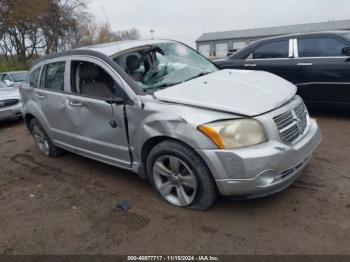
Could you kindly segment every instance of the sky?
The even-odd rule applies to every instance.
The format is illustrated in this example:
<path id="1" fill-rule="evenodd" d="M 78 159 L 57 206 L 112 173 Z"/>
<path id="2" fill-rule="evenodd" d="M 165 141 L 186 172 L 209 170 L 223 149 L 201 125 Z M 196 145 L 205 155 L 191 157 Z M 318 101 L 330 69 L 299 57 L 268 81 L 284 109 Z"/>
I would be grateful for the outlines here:
<path id="1" fill-rule="evenodd" d="M 195 41 L 203 32 L 210 32 L 256 28 L 285 25 L 336 20 L 350 19 L 350 0 L 90 0 L 89 5 L 89 10 L 99 22 L 109 22 L 114 30 L 124 30 L 132 28 L 138 29 L 143 39 L 151 38 L 150 30 L 153 29 L 155 38 L 163 38 L 181 41 L 191 46 L 195 47 Z"/>

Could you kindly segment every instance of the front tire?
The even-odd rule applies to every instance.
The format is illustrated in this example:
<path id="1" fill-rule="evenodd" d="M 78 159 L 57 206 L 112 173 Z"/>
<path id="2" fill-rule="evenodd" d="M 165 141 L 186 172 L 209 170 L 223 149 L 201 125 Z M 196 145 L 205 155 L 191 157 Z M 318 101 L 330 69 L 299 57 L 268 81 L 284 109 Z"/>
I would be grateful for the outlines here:
<path id="1" fill-rule="evenodd" d="M 57 157 L 62 154 L 63 150 L 55 146 L 47 135 L 37 119 L 32 119 L 29 124 L 29 130 L 32 135 L 35 142 L 41 152 L 45 155 L 51 157 Z"/>
<path id="2" fill-rule="evenodd" d="M 217 191 L 215 183 L 208 168 L 202 159 L 189 147 L 179 142 L 171 140 L 167 140 L 155 146 L 151 151 L 147 160 L 147 173 L 153 187 L 161 198 L 167 202 L 176 206 L 199 210 L 204 210 L 209 208 L 215 201 L 217 197 Z"/>

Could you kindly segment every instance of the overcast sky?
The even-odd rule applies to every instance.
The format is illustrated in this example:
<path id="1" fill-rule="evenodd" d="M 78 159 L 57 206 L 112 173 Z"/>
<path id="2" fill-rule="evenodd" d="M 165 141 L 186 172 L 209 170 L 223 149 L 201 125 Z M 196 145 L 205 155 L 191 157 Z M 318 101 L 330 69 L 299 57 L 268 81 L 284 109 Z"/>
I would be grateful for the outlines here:
<path id="1" fill-rule="evenodd" d="M 210 32 L 275 26 L 335 20 L 350 19 L 350 0 L 118 0 L 90 0 L 89 8 L 91 13 L 101 22 L 109 21 L 114 30 L 122 30 L 134 27 L 139 30 L 143 38 L 151 38 L 150 29 L 154 29 L 156 38 L 168 38 L 182 41 L 192 46 L 195 46 L 195 40 L 204 32 Z"/>

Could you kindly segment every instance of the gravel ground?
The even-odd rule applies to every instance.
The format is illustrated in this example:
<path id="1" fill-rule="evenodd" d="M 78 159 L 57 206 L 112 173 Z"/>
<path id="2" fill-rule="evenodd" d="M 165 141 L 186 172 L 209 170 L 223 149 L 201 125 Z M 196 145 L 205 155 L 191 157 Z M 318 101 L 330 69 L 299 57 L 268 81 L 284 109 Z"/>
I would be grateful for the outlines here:
<path id="1" fill-rule="evenodd" d="M 221 199 L 207 212 L 198 212 L 173 207 L 159 200 L 152 191 L 148 182 L 140 179 L 135 174 L 69 153 L 57 159 L 47 158 L 39 153 L 23 123 L 19 121 L 0 122 L 0 254 L 217 254 L 350 254 L 350 115 L 316 113 L 316 117 L 322 129 L 324 140 L 301 178 L 285 191 L 277 195 L 259 200 L 239 201 Z M 114 206 L 125 199 L 132 207 L 126 212 L 120 211 Z"/>

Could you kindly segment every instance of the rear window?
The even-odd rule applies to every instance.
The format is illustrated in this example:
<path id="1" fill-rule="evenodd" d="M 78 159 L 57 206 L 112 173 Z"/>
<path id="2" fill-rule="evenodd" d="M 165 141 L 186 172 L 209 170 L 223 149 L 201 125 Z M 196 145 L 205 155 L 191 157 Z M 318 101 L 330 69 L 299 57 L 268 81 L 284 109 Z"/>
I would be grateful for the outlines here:
<path id="1" fill-rule="evenodd" d="M 57 62 L 49 64 L 48 64 L 44 67 L 42 75 L 41 84 L 41 88 L 57 91 L 63 91 L 64 89 L 64 82 L 65 66 L 65 62 Z"/>
<path id="2" fill-rule="evenodd" d="M 265 44 L 262 45 L 253 51 L 252 56 L 253 59 L 261 59 L 282 58 L 288 58 L 289 56 L 289 40 L 285 40 L 281 41 L 278 41 Z"/>
<path id="3" fill-rule="evenodd" d="M 31 87 L 38 88 L 39 86 L 39 76 L 41 67 L 40 69 L 40 67 L 38 68 L 32 72 L 29 76 L 29 84 Z"/>
<path id="4" fill-rule="evenodd" d="M 346 45 L 342 42 L 334 38 L 329 37 L 325 37 L 321 38 L 316 37 L 314 38 L 308 38 L 298 39 L 298 47 L 299 57 L 324 57 L 339 56 L 343 56 L 342 52 L 344 47 L 346 47 Z"/>

